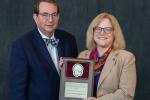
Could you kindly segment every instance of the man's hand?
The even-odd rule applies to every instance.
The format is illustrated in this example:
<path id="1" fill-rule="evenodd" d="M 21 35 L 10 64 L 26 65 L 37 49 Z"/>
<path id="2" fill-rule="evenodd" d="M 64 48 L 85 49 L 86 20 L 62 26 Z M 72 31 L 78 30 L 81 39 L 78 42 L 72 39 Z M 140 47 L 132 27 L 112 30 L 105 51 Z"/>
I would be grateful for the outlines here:
<path id="1" fill-rule="evenodd" d="M 62 66 L 63 67 L 64 62 L 63 57 L 60 57 L 59 64 L 59 66 L 60 70 Z"/>

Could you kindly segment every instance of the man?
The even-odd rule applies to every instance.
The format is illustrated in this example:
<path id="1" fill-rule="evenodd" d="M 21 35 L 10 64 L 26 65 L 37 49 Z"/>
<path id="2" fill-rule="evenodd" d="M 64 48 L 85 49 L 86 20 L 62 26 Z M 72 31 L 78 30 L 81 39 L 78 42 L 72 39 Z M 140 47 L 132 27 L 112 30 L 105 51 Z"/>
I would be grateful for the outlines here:
<path id="1" fill-rule="evenodd" d="M 59 8 L 57 3 L 53 0 L 38 0 L 35 4 L 33 17 L 35 22 L 37 26 L 35 29 L 28 33 L 24 35 L 13 43 L 11 55 L 11 92 L 10 90 L 11 97 L 10 95 L 11 100 L 58 100 L 59 96 L 59 83 L 60 79 L 59 60 L 60 57 L 77 57 L 78 52 L 77 51 L 77 47 L 75 38 L 71 35 L 67 33 L 64 31 L 56 29 L 57 27 L 58 22 L 59 18 Z"/>

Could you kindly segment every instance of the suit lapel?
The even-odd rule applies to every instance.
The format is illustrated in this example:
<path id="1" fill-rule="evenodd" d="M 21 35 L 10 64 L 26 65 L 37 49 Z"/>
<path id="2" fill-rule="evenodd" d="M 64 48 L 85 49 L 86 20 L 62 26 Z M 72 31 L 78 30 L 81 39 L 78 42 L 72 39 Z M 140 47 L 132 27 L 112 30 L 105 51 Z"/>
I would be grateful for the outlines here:
<path id="1" fill-rule="evenodd" d="M 58 60 L 59 58 L 64 56 L 63 53 L 64 52 L 63 49 L 64 51 L 63 47 L 64 43 L 62 42 L 64 42 L 62 38 L 63 37 L 60 37 L 59 33 L 60 34 L 58 30 L 56 31 L 55 32 L 55 38 L 60 40 L 59 41 L 57 48 L 58 54 Z"/>
<path id="2" fill-rule="evenodd" d="M 36 28 L 33 33 L 34 33 L 34 36 L 37 42 L 35 44 L 40 52 L 38 53 L 41 53 L 45 59 L 48 63 L 50 67 L 51 67 L 58 73 L 53 62 L 51 57 L 48 51 L 44 41 L 43 40 L 40 34 Z"/>
<path id="3" fill-rule="evenodd" d="M 104 67 L 100 76 L 100 80 L 98 86 L 100 86 L 103 81 L 104 81 L 107 76 L 107 74 L 108 76 L 115 63 L 116 59 L 115 53 L 113 50 L 109 55 L 106 61 L 108 63 L 105 63 Z"/>

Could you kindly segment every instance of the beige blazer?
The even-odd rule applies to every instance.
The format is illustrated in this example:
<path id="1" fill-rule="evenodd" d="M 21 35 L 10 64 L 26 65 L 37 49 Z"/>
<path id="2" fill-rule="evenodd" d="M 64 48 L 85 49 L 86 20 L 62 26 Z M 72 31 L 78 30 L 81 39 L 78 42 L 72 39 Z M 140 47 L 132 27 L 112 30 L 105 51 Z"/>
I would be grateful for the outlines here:
<path id="1" fill-rule="evenodd" d="M 136 73 L 135 58 L 133 54 L 125 50 L 112 50 L 112 51 L 109 55 L 107 59 L 103 69 L 101 73 L 100 78 L 98 85 L 97 92 L 97 96 L 98 100 L 133 100 L 135 92 L 136 84 Z M 89 58 L 89 56 L 91 52 L 90 50 L 85 50 L 79 54 L 78 58 Z"/>

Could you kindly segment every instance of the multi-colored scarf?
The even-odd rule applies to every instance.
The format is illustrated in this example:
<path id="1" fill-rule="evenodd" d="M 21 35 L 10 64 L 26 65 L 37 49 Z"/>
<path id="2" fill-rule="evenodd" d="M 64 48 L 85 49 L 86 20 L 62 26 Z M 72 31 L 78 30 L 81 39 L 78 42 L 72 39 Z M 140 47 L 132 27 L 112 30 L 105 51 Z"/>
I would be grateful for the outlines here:
<path id="1" fill-rule="evenodd" d="M 91 53 L 89 58 L 93 60 L 94 60 L 94 85 L 93 92 L 93 96 L 96 97 L 97 92 L 97 88 L 98 82 L 100 78 L 100 75 L 104 66 L 104 65 L 109 54 L 112 50 L 112 48 L 109 48 L 104 54 L 101 58 L 99 55 L 97 49 L 93 50 Z"/>
<path id="2" fill-rule="evenodd" d="M 96 75 L 100 73 L 102 70 L 106 60 L 109 54 L 112 50 L 112 48 L 109 48 L 104 54 L 101 58 L 99 55 L 97 49 L 93 50 L 90 55 L 90 59 L 94 60 L 94 70 Z"/>

